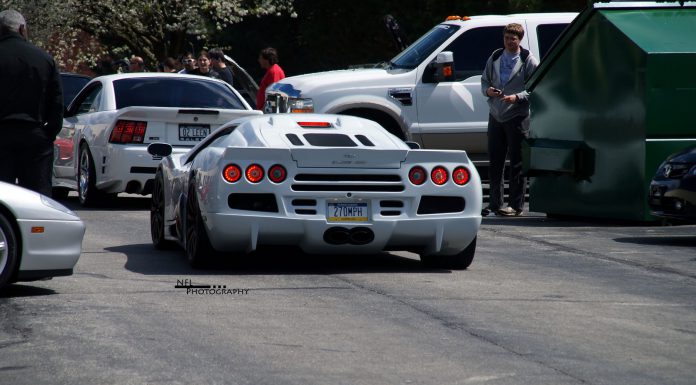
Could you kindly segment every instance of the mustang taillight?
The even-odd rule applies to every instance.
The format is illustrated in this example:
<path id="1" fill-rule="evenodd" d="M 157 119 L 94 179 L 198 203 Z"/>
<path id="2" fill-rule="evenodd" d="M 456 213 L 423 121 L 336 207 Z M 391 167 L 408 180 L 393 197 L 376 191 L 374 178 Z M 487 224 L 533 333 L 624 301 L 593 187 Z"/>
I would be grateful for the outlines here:
<path id="1" fill-rule="evenodd" d="M 470 179 L 470 173 L 469 171 L 466 167 L 460 166 L 456 168 L 455 168 L 452 174 L 452 177 L 455 184 L 462 186 L 468 183 Z"/>
<path id="2" fill-rule="evenodd" d="M 427 177 L 427 174 L 424 168 L 419 166 L 416 166 L 410 169 L 408 176 L 410 182 L 415 185 L 420 185 L 424 183 Z"/>
<path id="3" fill-rule="evenodd" d="M 435 185 L 441 185 L 445 184 L 448 180 L 448 173 L 447 171 L 444 167 L 440 166 L 436 166 L 431 172 L 431 179 Z"/>
<path id="4" fill-rule="evenodd" d="M 227 182 L 234 183 L 238 181 L 241 177 L 242 176 L 242 172 L 240 167 L 234 164 L 231 164 L 226 166 L 223 170 L 223 177 Z"/>
<path id="5" fill-rule="evenodd" d="M 257 183 L 259 182 L 263 179 L 264 175 L 264 170 L 260 165 L 256 164 L 252 164 L 246 168 L 246 174 L 245 172 L 246 178 L 247 180 L 252 183 Z"/>
<path id="6" fill-rule="evenodd" d="M 287 173 L 286 169 L 281 165 L 278 164 L 271 166 L 268 172 L 268 177 L 271 181 L 275 183 L 280 183 L 282 182 L 286 179 Z"/>
<path id="7" fill-rule="evenodd" d="M 143 121 L 118 120 L 113 129 L 109 141 L 111 143 L 121 143 L 125 144 L 130 143 L 143 143 L 144 138 L 147 125 L 147 122 Z"/>

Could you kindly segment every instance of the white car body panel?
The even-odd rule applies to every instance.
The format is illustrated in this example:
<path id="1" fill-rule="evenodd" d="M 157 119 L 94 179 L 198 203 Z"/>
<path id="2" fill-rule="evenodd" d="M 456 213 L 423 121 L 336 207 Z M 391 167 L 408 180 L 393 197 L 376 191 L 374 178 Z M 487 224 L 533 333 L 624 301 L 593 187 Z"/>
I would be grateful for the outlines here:
<path id="1" fill-rule="evenodd" d="M 21 251 L 19 270 L 19 279 L 28 274 L 31 278 L 48 277 L 52 276 L 51 271 L 61 271 L 60 275 L 68 275 L 67 270 L 71 272 L 80 257 L 83 237 L 85 233 L 85 226 L 78 216 L 56 201 L 37 193 L 11 184 L 0 182 L 0 206 L 10 213 L 19 230 L 18 236 L 21 240 Z M 32 227 L 43 227 L 43 232 L 32 232 Z"/>
<path id="2" fill-rule="evenodd" d="M 146 73 L 110 75 L 96 78 L 86 85 L 72 103 L 77 103 L 87 90 L 97 83 L 101 83 L 101 91 L 94 102 L 98 110 L 78 114 L 64 118 L 64 128 L 61 134 L 72 139 L 73 149 L 73 161 L 60 165 L 54 165 L 54 186 L 78 189 L 77 183 L 80 151 L 80 146 L 86 145 L 91 153 L 96 173 L 95 187 L 103 193 L 117 193 L 126 191 L 143 194 L 149 193 L 147 186 L 151 181 L 160 159 L 155 159 L 147 153 L 147 144 L 154 142 L 166 142 L 173 145 L 176 153 L 184 153 L 194 145 L 196 141 L 181 141 L 178 137 L 178 128 L 179 124 L 208 125 L 211 132 L 223 124 L 238 117 L 261 114 L 249 106 L 238 93 L 223 82 L 198 76 L 190 75 Z M 224 85 L 238 98 L 243 109 L 228 109 L 169 107 L 140 107 L 134 106 L 118 109 L 113 82 L 122 79 L 157 78 L 169 78 L 192 79 L 203 82 L 216 82 Z M 142 144 L 119 144 L 108 142 L 117 120 L 146 121 L 147 125 L 145 137 Z"/>
<path id="3" fill-rule="evenodd" d="M 277 114 L 240 119 L 229 123 L 218 130 L 236 126 L 233 132 L 225 137 L 215 139 L 216 132 L 185 155 L 174 154 L 164 158 L 160 166 L 164 183 L 164 219 L 166 231 L 165 238 L 185 246 L 182 224 L 189 183 L 195 183 L 197 200 L 211 244 L 217 250 L 231 252 L 250 252 L 263 245 L 296 246 L 309 253 L 374 253 L 388 249 L 420 250 L 421 254 L 452 255 L 461 252 L 475 239 L 481 220 L 482 195 L 479 175 L 464 151 L 414 150 L 372 121 L 355 117 L 315 114 Z M 222 179 L 222 169 L 231 162 L 243 168 L 253 163 L 261 165 L 267 172 L 272 165 L 281 164 L 287 169 L 287 178 L 281 183 L 271 182 L 267 177 L 257 184 L 243 179 L 233 184 Z M 312 145 L 305 140 L 302 146 L 293 145 L 286 135 L 327 134 L 364 135 L 375 145 L 370 147 L 358 144 L 354 147 L 324 147 Z M 368 220 L 357 222 L 332 222 L 327 219 L 328 202 L 367 202 Z M 374 241 L 364 245 L 326 243 L 323 237 L 326 230 L 337 226 L 346 228 L 367 227 L 374 233 Z M 273 194 L 277 207 L 275 212 L 231 208 L 228 199 L 235 199 L 230 194 Z M 461 198 L 465 203 L 461 211 L 430 214 L 416 214 L 423 195 Z M 438 187 L 429 180 L 420 187 L 409 183 L 408 174 L 413 165 L 423 166 L 428 172 L 435 166 L 444 166 L 450 173 L 450 181 Z M 463 186 L 455 185 L 451 179 L 451 171 L 458 166 L 466 166 L 472 179 Z M 301 128 L 297 121 L 331 122 L 332 128 Z M 386 201 L 398 201 L 401 207 L 387 210 L 381 205 Z M 328 182 L 301 180 L 324 177 L 336 179 Z M 298 200 L 313 201 L 309 206 L 298 205 Z M 356 181 L 365 178 L 375 181 Z"/>

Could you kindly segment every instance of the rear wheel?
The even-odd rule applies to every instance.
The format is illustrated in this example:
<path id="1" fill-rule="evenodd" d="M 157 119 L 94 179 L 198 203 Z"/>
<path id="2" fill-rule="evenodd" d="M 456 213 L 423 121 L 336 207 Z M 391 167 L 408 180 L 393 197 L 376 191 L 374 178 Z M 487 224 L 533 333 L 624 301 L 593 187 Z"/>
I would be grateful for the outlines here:
<path id="1" fill-rule="evenodd" d="M 195 268 L 200 268 L 205 266 L 210 260 L 212 255 L 215 251 L 209 241 L 197 199 L 195 183 L 192 183 L 189 188 L 186 209 L 186 224 L 185 228 L 186 234 L 186 252 L 188 260 L 191 266 Z"/>
<path id="2" fill-rule="evenodd" d="M 0 212 L 0 290 L 7 284 L 11 282 L 18 262 L 18 240 L 14 229 L 10 221 L 4 214 Z"/>
<path id="3" fill-rule="evenodd" d="M 92 206 L 96 204 L 98 199 L 98 191 L 95 185 L 96 179 L 96 173 L 92 155 L 86 143 L 83 143 L 80 147 L 80 152 L 77 177 L 78 191 L 78 196 L 80 203 L 84 206 Z"/>
<path id="4" fill-rule="evenodd" d="M 162 172 L 158 169 L 155 177 L 152 194 L 150 214 L 150 223 L 151 235 L 153 246 L 157 249 L 171 249 L 174 243 L 165 239 L 165 215 L 164 217 L 165 207 L 164 184 Z"/>
<path id="5" fill-rule="evenodd" d="M 471 242 L 464 250 L 457 254 L 449 256 L 437 255 L 421 255 L 420 257 L 423 264 L 429 267 L 434 267 L 455 270 L 460 270 L 467 269 L 471 264 L 474 258 L 476 247 L 477 238 L 475 237 Z"/>

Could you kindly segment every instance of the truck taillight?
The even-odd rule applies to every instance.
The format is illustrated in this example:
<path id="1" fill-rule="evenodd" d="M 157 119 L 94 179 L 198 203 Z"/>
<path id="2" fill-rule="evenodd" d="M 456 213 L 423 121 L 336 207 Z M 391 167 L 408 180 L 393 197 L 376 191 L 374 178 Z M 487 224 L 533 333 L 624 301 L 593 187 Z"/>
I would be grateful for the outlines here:
<path id="1" fill-rule="evenodd" d="M 440 166 L 436 166 L 431 172 L 431 179 L 435 185 L 443 185 L 447 182 L 449 178 L 447 170 L 444 167 Z"/>
<path id="2" fill-rule="evenodd" d="M 466 167 L 460 166 L 456 168 L 455 168 L 452 174 L 452 177 L 455 184 L 462 186 L 468 183 L 470 179 L 470 173 L 469 171 Z"/>
<path id="3" fill-rule="evenodd" d="M 257 183 L 261 181 L 263 179 L 264 175 L 264 170 L 260 165 L 256 164 L 252 164 L 246 168 L 246 178 L 249 182 L 253 183 Z"/>
<path id="4" fill-rule="evenodd" d="M 111 143 L 120 143 L 124 144 L 131 143 L 143 143 L 147 126 L 147 122 L 142 121 L 118 120 L 113 129 L 109 141 Z"/>

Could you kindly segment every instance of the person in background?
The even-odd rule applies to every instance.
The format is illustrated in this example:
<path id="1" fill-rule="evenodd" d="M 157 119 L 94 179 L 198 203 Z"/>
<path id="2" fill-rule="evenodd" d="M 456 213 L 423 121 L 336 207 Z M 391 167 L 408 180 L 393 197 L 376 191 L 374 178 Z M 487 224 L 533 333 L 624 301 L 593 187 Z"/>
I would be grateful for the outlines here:
<path id="1" fill-rule="evenodd" d="M 198 64 L 198 68 L 192 71 L 186 73 L 190 74 L 220 79 L 220 75 L 215 71 L 211 68 L 211 64 L 209 55 L 206 51 L 202 51 L 199 55 L 197 62 Z"/>
<path id="2" fill-rule="evenodd" d="M 178 72 L 177 67 L 176 60 L 171 57 L 168 57 L 162 61 L 162 72 L 169 73 L 176 73 Z"/>
<path id="3" fill-rule="evenodd" d="M 220 78 L 231 86 L 233 86 L 233 74 L 231 69 L 226 65 L 225 60 L 225 56 L 222 50 L 218 48 L 214 48 L 216 49 L 212 49 L 207 53 L 209 54 L 212 68 L 219 74 Z"/>
<path id="4" fill-rule="evenodd" d="M 180 74 L 190 74 L 197 69 L 197 64 L 195 58 L 194 58 L 192 53 L 188 52 L 186 53 L 185 53 L 181 61 L 184 67 L 184 68 L 179 71 Z"/>
<path id="5" fill-rule="evenodd" d="M 277 52 L 272 46 L 261 50 L 258 57 L 258 61 L 262 69 L 266 69 L 266 72 L 260 83 L 256 101 L 256 109 L 263 110 L 265 102 L 265 90 L 269 85 L 285 78 L 284 72 L 278 64 L 278 57 Z"/>
<path id="6" fill-rule="evenodd" d="M 139 56 L 132 56 L 130 60 L 129 68 L 129 72 L 143 72 L 145 71 L 143 58 Z"/>
<path id="7" fill-rule="evenodd" d="M 16 10 L 5 10 L 0 13 L 0 103 L 0 180 L 12 184 L 17 183 L 21 186 L 48 196 L 52 194 L 52 173 L 54 142 L 62 127 L 63 111 L 63 97 L 60 77 L 56 63 L 50 55 L 27 41 L 28 36 L 25 18 Z"/>
<path id="8" fill-rule="evenodd" d="M 482 216 L 488 215 L 492 212 L 504 216 L 516 216 L 522 213 L 525 201 L 526 180 L 522 172 L 522 141 L 528 137 L 530 107 L 528 99 L 529 95 L 525 88 L 525 82 L 538 66 L 539 62 L 528 50 L 522 48 L 520 44 L 524 36 L 524 30 L 521 24 L 510 23 L 503 30 L 503 48 L 494 51 L 488 60 L 481 78 L 481 91 L 487 97 L 490 109 L 488 127 L 488 140 L 490 191 L 489 206 L 482 210 Z M 502 209 L 503 199 L 503 179 L 506 157 L 509 153 L 510 160 L 510 171 L 508 207 Z"/>

